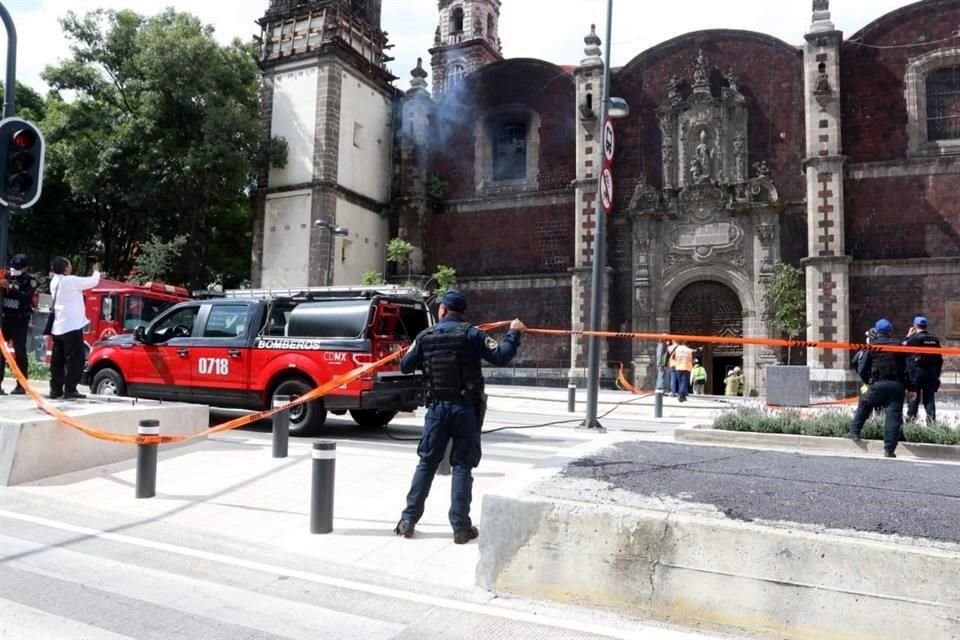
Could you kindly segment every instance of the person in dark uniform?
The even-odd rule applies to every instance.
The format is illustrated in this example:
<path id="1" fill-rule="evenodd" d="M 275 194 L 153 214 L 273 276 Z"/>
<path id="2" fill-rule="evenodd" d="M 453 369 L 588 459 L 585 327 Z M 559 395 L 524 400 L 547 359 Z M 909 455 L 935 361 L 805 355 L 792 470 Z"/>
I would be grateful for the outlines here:
<path id="1" fill-rule="evenodd" d="M 920 403 L 924 406 L 927 423 L 933 423 L 936 419 L 935 394 L 939 390 L 943 359 L 941 354 L 916 354 L 906 356 L 907 373 L 910 391 L 914 392 L 908 403 L 907 421 L 917 421 Z M 923 316 L 917 316 L 903 343 L 907 346 L 914 346 L 940 348 L 941 344 L 938 338 L 928 331 L 928 319 Z"/>
<path id="2" fill-rule="evenodd" d="M 2 332 L 5 339 L 12 342 L 15 353 L 15 358 L 18 368 L 27 377 L 29 364 L 27 346 L 31 314 L 33 310 L 33 298 L 39 283 L 29 271 L 29 260 L 25 254 L 16 254 L 9 263 L 10 269 L 8 278 L 2 282 L 3 309 Z M 0 356 L 0 381 L 2 381 L 6 366 L 5 360 Z M 25 391 L 18 382 L 11 393 L 24 395 Z M 6 393 L 0 387 L 0 395 Z"/>
<path id="3" fill-rule="evenodd" d="M 479 464 L 481 457 L 481 428 L 486 406 L 481 360 L 500 366 L 508 364 L 516 354 L 520 345 L 520 335 L 527 327 L 518 319 L 513 320 L 505 339 L 499 343 L 462 318 L 468 303 L 460 291 L 450 290 L 441 297 L 437 324 L 419 334 L 400 364 L 401 371 L 409 373 L 422 368 L 427 390 L 427 411 L 423 433 L 418 448 L 419 461 L 407 497 L 407 504 L 394 531 L 405 538 L 413 537 L 416 525 L 422 516 L 434 477 L 452 439 L 450 462 L 452 470 L 452 484 L 449 520 L 454 532 L 454 543 L 464 544 L 480 535 L 469 516 L 472 497 L 472 469 Z"/>
<path id="4" fill-rule="evenodd" d="M 858 365 L 858 375 L 870 387 L 860 398 L 857 409 L 849 428 L 848 438 L 859 442 L 863 425 L 874 410 L 883 406 L 885 413 L 884 436 L 884 456 L 890 458 L 896 458 L 895 450 L 900 440 L 903 420 L 903 406 L 905 398 L 906 368 L 905 357 L 901 353 L 867 350 L 860 359 Z M 873 328 L 877 336 L 870 341 L 872 347 L 881 347 L 885 345 L 900 345 L 899 341 L 892 337 L 893 325 L 888 319 L 880 319 Z"/>

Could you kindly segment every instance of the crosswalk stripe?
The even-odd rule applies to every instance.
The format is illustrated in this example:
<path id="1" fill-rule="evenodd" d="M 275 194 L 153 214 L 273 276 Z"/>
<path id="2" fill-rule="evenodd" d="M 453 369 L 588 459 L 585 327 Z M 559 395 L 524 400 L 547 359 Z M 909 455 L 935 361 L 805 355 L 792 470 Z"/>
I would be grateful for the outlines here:
<path id="1" fill-rule="evenodd" d="M 271 633 L 294 640 L 387 640 L 401 631 L 404 626 L 282 599 L 228 586 L 61 549 L 0 535 L 0 546 L 9 566 L 47 577 L 83 585 L 88 588 L 116 594 L 218 621 Z"/>
<path id="2" fill-rule="evenodd" d="M 75 621 L 9 600 L 0 599 L 0 639 L 21 640 L 41 640 L 68 639 L 99 640 L 135 640 L 129 636 L 119 634 Z"/>

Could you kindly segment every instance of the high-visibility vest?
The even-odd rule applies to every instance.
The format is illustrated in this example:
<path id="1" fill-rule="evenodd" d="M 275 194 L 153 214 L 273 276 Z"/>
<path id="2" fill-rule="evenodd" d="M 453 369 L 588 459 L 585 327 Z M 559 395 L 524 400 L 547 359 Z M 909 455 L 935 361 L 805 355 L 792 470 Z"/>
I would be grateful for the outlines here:
<path id="1" fill-rule="evenodd" d="M 677 371 L 691 371 L 693 368 L 693 350 L 684 345 L 679 345 L 674 353 L 675 364 Z"/>

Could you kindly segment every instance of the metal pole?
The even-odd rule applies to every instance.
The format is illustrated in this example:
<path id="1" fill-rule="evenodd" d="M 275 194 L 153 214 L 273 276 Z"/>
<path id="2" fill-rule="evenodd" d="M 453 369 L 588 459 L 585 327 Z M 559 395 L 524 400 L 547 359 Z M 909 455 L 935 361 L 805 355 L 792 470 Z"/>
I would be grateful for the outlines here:
<path id="1" fill-rule="evenodd" d="M 332 224 L 328 229 L 329 233 L 328 269 L 327 274 L 327 286 L 332 286 L 334 282 L 333 271 L 334 265 L 333 254 L 335 246 L 334 228 Z"/>
<path id="2" fill-rule="evenodd" d="M 602 208 L 598 173 L 597 177 L 598 185 L 596 200 L 594 250 L 592 270 L 590 329 L 594 331 L 600 330 L 601 318 L 603 276 L 605 259 L 605 234 L 606 214 Z M 584 427 L 590 429 L 603 429 L 597 419 L 599 376 L 600 338 L 592 335 L 589 340 L 587 392 L 587 406 Z M 602 129 L 607 118 L 610 97 L 612 20 L 613 0 L 608 0 L 604 65 L 604 76 L 601 106 L 600 129 L 598 139 L 602 138 Z M 597 144 L 597 159 L 594 164 L 598 171 L 603 165 L 603 144 Z"/>
<path id="3" fill-rule="evenodd" d="M 289 430 L 289 409 L 285 409 L 273 415 L 272 432 L 272 458 L 286 458 L 288 454 Z M 291 396 L 275 396 L 273 399 L 273 407 L 276 408 L 289 404 L 291 400 Z"/>
<path id="4" fill-rule="evenodd" d="M 158 444 L 138 444 L 136 463 L 136 499 L 156 497 L 156 485 L 158 450 Z M 159 421 L 154 419 L 139 421 L 138 436 L 156 436 L 160 434 Z"/>
<path id="5" fill-rule="evenodd" d="M 573 413 L 576 411 L 576 392 L 577 386 L 575 382 L 571 379 L 568 383 L 568 387 L 567 408 L 568 412 Z"/>
<path id="6" fill-rule="evenodd" d="M 0 16 L 5 26 L 7 33 L 7 44 L 6 77 L 4 89 L 4 95 L 3 118 L 15 116 L 16 57 L 17 45 L 17 33 L 12 17 L 2 2 L 0 2 Z M 0 270 L 5 272 L 7 265 L 7 258 L 9 239 L 10 210 L 6 207 L 0 207 Z M 2 317 L 2 310 L 0 310 L 0 317 Z"/>
<path id="7" fill-rule="evenodd" d="M 663 388 L 659 388 L 655 390 L 654 418 L 663 418 Z"/>
<path id="8" fill-rule="evenodd" d="M 336 441 L 316 441 L 313 446 L 312 482 L 310 516 L 310 531 L 314 534 L 324 534 L 333 532 L 333 517 L 336 449 Z"/>

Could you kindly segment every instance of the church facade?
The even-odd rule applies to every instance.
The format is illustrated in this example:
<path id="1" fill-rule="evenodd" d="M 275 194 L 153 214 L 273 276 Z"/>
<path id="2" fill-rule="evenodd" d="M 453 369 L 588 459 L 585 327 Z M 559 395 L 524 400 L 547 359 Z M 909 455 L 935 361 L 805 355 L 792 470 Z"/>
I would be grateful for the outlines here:
<path id="1" fill-rule="evenodd" d="M 798 26 L 798 46 L 755 32 L 712 30 L 686 34 L 642 52 L 612 74 L 610 92 L 631 104 L 631 116 L 616 122 L 615 205 L 606 219 L 602 328 L 613 331 L 777 338 L 763 292 L 778 260 L 804 269 L 808 340 L 858 341 L 879 317 L 888 317 L 902 334 L 916 315 L 923 314 L 948 345 L 960 340 L 960 47 L 960 0 L 923 0 L 881 17 L 848 39 L 834 28 L 827 0 L 813 0 L 811 24 Z M 310 157 L 292 153 L 286 178 L 276 170 L 262 180 L 253 280 L 263 286 L 296 285 L 323 284 L 332 268 L 337 283 L 355 282 L 362 270 L 383 268 L 383 243 L 398 236 L 415 246 L 409 270 L 424 277 L 442 264 L 454 267 L 478 322 L 519 316 L 534 327 L 587 329 L 600 161 L 601 41 L 591 29 L 579 66 L 563 66 L 536 59 L 503 59 L 499 37 L 500 0 L 439 0 L 437 28 L 429 55 L 432 85 L 419 63 L 406 93 L 392 88 L 379 21 L 380 0 L 273 1 L 264 21 L 265 114 L 275 135 L 297 135 L 296 114 L 309 114 Z M 587 351 L 585 340 L 529 337 L 519 357 L 520 370 L 558 380 L 582 377 Z M 764 393 L 766 366 L 784 360 L 784 352 L 765 347 L 704 344 L 699 354 L 715 383 L 733 366 L 743 366 L 749 391 Z M 653 388 L 655 345 L 639 341 L 603 340 L 601 358 L 608 380 L 621 362 L 641 388 Z M 817 393 L 840 394 L 853 385 L 847 352 L 809 349 L 798 358 L 809 366 Z M 371 44 L 365 48 L 328 23 L 315 35 L 296 36 L 305 16 L 330 11 L 354 19 Z M 335 224 L 365 234 L 336 240 L 326 228 L 309 226 L 293 252 L 279 234 L 327 211 L 336 211 Z M 359 152 L 342 141 L 355 125 L 382 133 L 390 143 L 366 150 L 376 162 L 363 161 L 364 181 L 354 175 Z M 318 69 L 284 99 L 301 107 L 284 112 L 276 89 L 296 68 Z M 364 91 L 334 96 L 327 89 L 332 77 L 364 85 Z M 350 256 L 338 243 L 350 241 Z"/>

